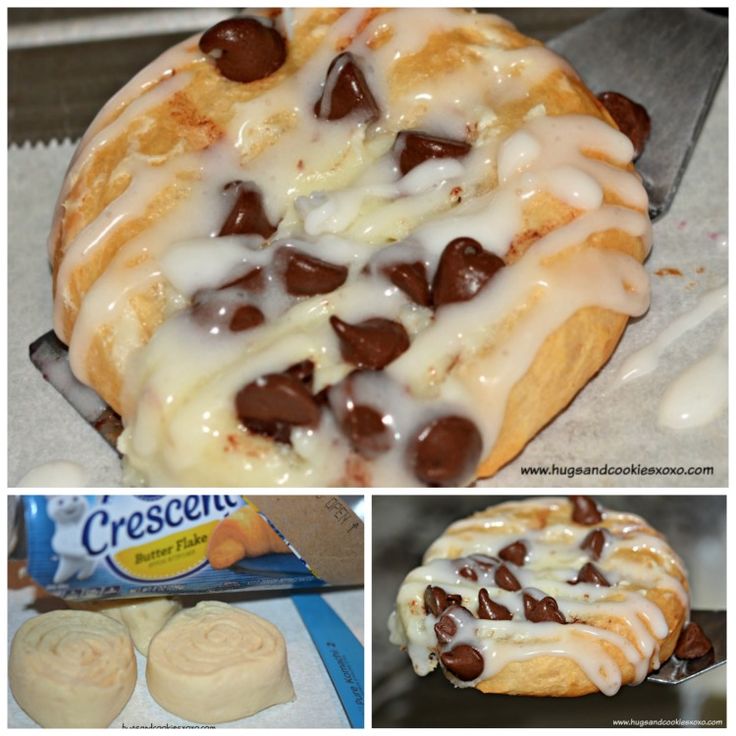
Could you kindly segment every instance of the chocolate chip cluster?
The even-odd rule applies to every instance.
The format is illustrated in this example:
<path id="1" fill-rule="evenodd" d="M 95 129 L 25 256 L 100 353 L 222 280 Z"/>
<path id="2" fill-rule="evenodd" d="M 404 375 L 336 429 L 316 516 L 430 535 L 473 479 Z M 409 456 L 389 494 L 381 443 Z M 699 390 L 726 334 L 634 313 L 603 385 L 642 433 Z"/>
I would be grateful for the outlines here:
<path id="1" fill-rule="evenodd" d="M 376 316 L 356 323 L 334 315 L 329 319 L 343 360 L 355 369 L 331 392 L 331 386 L 313 394 L 314 363 L 306 360 L 279 373 L 265 375 L 241 388 L 234 401 L 237 417 L 246 430 L 289 444 L 292 427 L 318 427 L 323 410 L 331 410 L 354 452 L 369 461 L 391 450 L 395 443 L 387 407 L 365 405 L 355 398 L 354 384 L 361 372 L 382 370 L 408 350 L 412 342 L 406 328 L 398 321 Z M 267 319 L 257 301 L 266 289 L 278 288 L 295 299 L 328 294 L 343 286 L 348 277 L 348 268 L 319 258 L 289 243 L 275 247 L 270 266 L 255 267 L 224 285 L 196 293 L 191 309 L 194 321 L 210 330 L 246 331 L 262 325 Z M 358 278 L 387 279 L 417 305 L 436 310 L 450 304 L 471 300 L 506 263 L 470 237 L 453 239 L 443 250 L 431 282 L 426 263 L 420 260 L 366 268 Z M 419 481 L 428 485 L 448 486 L 465 484 L 473 475 L 482 455 L 483 441 L 477 426 L 465 416 L 441 415 L 417 428 L 406 449 L 406 460 Z M 259 18 L 240 18 L 221 22 L 202 35 L 199 48 L 212 56 L 221 75 L 234 82 L 250 83 L 273 75 L 287 60 L 287 44 L 277 31 Z M 327 123 L 350 117 L 358 124 L 373 124 L 382 114 L 357 57 L 347 51 L 334 58 L 327 69 L 322 94 L 313 106 L 313 115 Z M 265 211 L 261 190 L 252 182 L 236 181 L 225 185 L 225 196 L 232 198 L 231 208 L 218 236 L 257 235 L 268 241 L 278 229 Z M 404 130 L 397 135 L 391 152 L 403 176 L 427 160 L 468 155 L 471 144 L 434 136 L 422 131 Z"/>
<path id="2" fill-rule="evenodd" d="M 528 558 L 528 547 L 522 538 L 500 549 L 497 556 L 477 554 L 451 560 L 458 576 L 474 582 L 491 575 L 496 587 L 511 592 L 521 591 L 524 619 L 532 623 L 550 622 L 564 625 L 568 623 L 555 598 L 549 595 L 535 596 L 528 590 L 524 590 L 509 565 L 523 568 Z M 452 647 L 452 643 L 461 628 L 467 625 L 471 626 L 476 617 L 463 603 L 462 595 L 449 593 L 439 586 L 428 585 L 423 598 L 425 615 L 439 619 L 434 625 L 439 658 L 445 668 L 463 682 L 479 678 L 484 668 L 483 654 L 477 649 L 465 643 Z M 480 587 L 476 603 L 477 619 L 490 620 L 513 620 L 513 614 L 507 607 L 492 599 L 486 587 Z M 602 513 L 594 500 L 586 496 L 572 496 L 570 500 L 573 506 L 572 519 L 576 524 L 593 525 L 602 521 Z M 590 531 L 580 545 L 580 549 L 586 551 L 594 561 L 599 560 L 604 550 L 607 532 L 601 528 Z M 591 561 L 582 566 L 575 579 L 568 581 L 571 586 L 583 583 L 606 587 L 611 586 L 603 574 Z M 700 650 L 694 645 L 693 650 Z"/>
<path id="3" fill-rule="evenodd" d="M 337 314 L 329 319 L 342 359 L 354 369 L 333 392 L 329 386 L 315 395 L 313 391 L 314 364 L 308 360 L 279 372 L 265 375 L 241 388 L 235 399 L 235 412 L 244 429 L 289 444 L 293 427 L 318 428 L 323 411 L 331 411 L 354 452 L 369 462 L 392 450 L 396 443 L 388 407 L 367 405 L 355 397 L 354 383 L 361 371 L 381 371 L 411 348 L 411 338 L 402 322 L 377 316 L 355 323 Z M 257 297 L 267 289 L 278 288 L 294 299 L 329 294 L 344 285 L 349 275 L 347 266 L 328 262 L 294 244 L 275 246 L 269 267 L 254 267 L 224 285 L 197 293 L 192 303 L 193 320 L 210 330 L 242 332 L 258 327 L 268 320 Z M 456 237 L 444 247 L 433 275 L 424 260 L 409 260 L 365 267 L 357 278 L 387 279 L 415 304 L 436 311 L 449 305 L 472 300 L 505 265 L 504 260 L 471 237 Z M 241 17 L 220 22 L 202 35 L 199 49 L 210 56 L 220 75 L 234 83 L 251 84 L 266 80 L 290 63 L 288 42 L 266 18 Z M 407 463 L 419 481 L 429 486 L 454 486 L 469 482 L 482 457 L 483 441 L 477 426 L 466 417 L 445 413 L 416 428 L 405 449 Z M 345 119 L 366 127 L 379 121 L 384 113 L 370 84 L 364 60 L 347 50 L 334 57 L 326 68 L 321 93 L 305 112 L 327 125 Z M 398 131 L 391 152 L 398 170 L 403 177 L 428 160 L 466 157 L 472 151 L 470 142 L 439 137 L 418 129 Z M 258 235 L 268 242 L 278 229 L 265 212 L 261 192 L 253 182 L 238 181 L 227 184 L 224 192 L 234 201 L 219 235 Z M 645 110 L 620 95 L 605 93 L 600 99 L 640 151 L 649 129 Z M 605 581 L 601 574 L 586 568 L 576 582 Z M 576 511 L 581 518 L 590 512 L 582 507 Z"/>
<path id="4" fill-rule="evenodd" d="M 314 362 L 306 360 L 279 373 L 267 374 L 244 386 L 235 397 L 235 411 L 245 429 L 288 444 L 292 427 L 318 427 L 322 411 L 331 408 L 354 451 L 369 460 L 391 450 L 394 441 L 386 417 L 386 409 L 362 404 L 354 398 L 354 383 L 361 372 L 382 370 L 410 348 L 410 336 L 401 323 L 378 316 L 355 323 L 333 314 L 329 322 L 338 343 L 341 358 L 355 369 L 339 385 L 340 390 L 330 394 L 329 387 L 316 395 L 312 393 Z M 209 330 L 224 329 L 238 333 L 258 327 L 267 320 L 257 303 L 267 289 L 279 289 L 294 300 L 328 294 L 343 286 L 348 277 L 348 267 L 321 259 L 290 243 L 276 246 L 269 266 L 250 267 L 245 273 L 219 287 L 198 292 L 192 300 L 191 315 L 195 322 Z M 495 272 L 488 264 L 495 257 L 469 238 L 453 240 L 444 251 L 432 287 L 428 282 L 424 262 L 393 264 L 377 273 L 364 274 L 364 278 L 387 278 L 421 306 L 440 305 L 472 298 Z M 445 414 L 418 428 L 408 451 L 408 460 L 417 478 L 428 485 L 458 485 L 472 477 L 482 452 L 482 438 L 475 424 L 465 417 Z M 225 185 L 224 194 L 233 198 L 233 205 L 218 236 L 256 234 L 268 240 L 276 231 L 264 208 L 261 192 L 252 182 L 237 181 Z M 339 395 L 345 399 L 337 406 Z"/>

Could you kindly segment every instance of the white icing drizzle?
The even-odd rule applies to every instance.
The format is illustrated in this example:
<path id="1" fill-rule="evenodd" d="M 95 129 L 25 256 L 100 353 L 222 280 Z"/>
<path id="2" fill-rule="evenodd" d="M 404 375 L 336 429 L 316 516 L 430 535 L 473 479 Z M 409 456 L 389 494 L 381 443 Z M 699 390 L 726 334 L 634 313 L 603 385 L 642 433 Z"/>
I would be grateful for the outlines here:
<path id="1" fill-rule="evenodd" d="M 658 413 L 658 422 L 660 426 L 672 429 L 690 429 L 707 425 L 721 414 L 726 409 L 728 398 L 728 330 L 724 329 L 713 350 L 681 372 L 667 388 L 660 403 Z"/>
<path id="2" fill-rule="evenodd" d="M 694 308 L 689 310 L 678 317 L 650 343 L 628 357 L 621 366 L 618 373 L 619 379 L 624 382 L 650 374 L 656 369 L 660 358 L 667 349 L 687 332 L 696 327 L 727 304 L 728 296 L 728 288 L 726 284 L 704 294 Z"/>
<path id="3" fill-rule="evenodd" d="M 427 550 L 422 566 L 410 572 L 402 583 L 389 624 L 392 642 L 407 650 L 417 674 L 426 675 L 438 666 L 438 641 L 433 626 L 439 619 L 424 609 L 424 594 L 428 585 L 441 587 L 448 594 L 459 594 L 472 617 L 461 611 L 451 614 L 457 630 L 444 651 L 468 643 L 483 656 L 483 671 L 476 679 L 464 682 L 447 673 L 457 687 L 470 687 L 501 672 L 506 665 L 548 655 L 572 659 L 600 691 L 611 696 L 622 686 L 624 673 L 603 644 L 614 646 L 633 669 L 632 685 L 641 682 L 651 669 L 659 668 L 659 645 L 671 633 L 661 609 L 646 593 L 656 589 L 659 595 L 669 594 L 689 611 L 689 595 L 681 580 L 685 575 L 682 562 L 662 537 L 652 535 L 645 521 L 633 514 L 604 510 L 601 522 L 587 527 L 571 521 L 572 506 L 566 499 L 546 497 L 502 504 L 451 525 Z M 495 567 L 486 570 L 474 566 L 476 581 L 458 574 L 470 555 L 498 556 L 499 550 L 518 541 L 524 542 L 527 553 L 523 567 L 504 562 L 523 588 L 514 592 L 499 588 L 494 579 Z M 523 594 L 539 600 L 546 595 L 554 597 L 567 623 L 527 621 L 524 613 Z M 477 618 L 479 589 L 486 588 L 492 600 L 510 610 L 513 620 L 486 620 Z M 591 561 L 610 583 L 610 587 L 581 583 L 570 585 L 583 565 Z M 593 529 L 605 529 L 605 543 L 598 561 L 579 545 Z M 617 632 L 609 630 L 611 619 L 618 621 Z"/>
<path id="4" fill-rule="evenodd" d="M 115 124 L 127 107 L 145 95 L 148 101 L 144 105 L 144 109 L 150 109 L 163 99 L 160 93 L 149 96 L 162 84 L 168 82 L 177 75 L 177 69 L 193 61 L 204 58 L 197 48 L 199 33 L 181 42 L 165 52 L 137 74 L 112 97 L 97 114 L 82 138 L 75 152 L 66 175 L 64 183 L 57 202 L 57 212 L 63 204 L 82 169 L 88 163 L 93 152 L 113 138 L 112 132 L 122 133 L 122 127 Z M 60 219 L 58 213 L 50 234 L 48 244 L 50 256 L 55 250 Z M 169 85 L 167 95 L 173 93 L 174 89 Z M 137 114 L 144 112 L 138 107 Z"/>
<path id="5" fill-rule="evenodd" d="M 82 488 L 89 485 L 89 474 L 86 468 L 76 462 L 64 460 L 47 462 L 34 467 L 27 472 L 18 483 L 17 487 L 34 488 Z"/>
<path id="6" fill-rule="evenodd" d="M 650 243 L 645 194 L 637 175 L 585 155 L 590 149 L 623 166 L 634 155 L 629 139 L 596 118 L 578 115 L 549 117 L 540 105 L 528 114 L 522 127 L 503 141 L 495 111 L 567 65 L 544 47 L 504 50 L 500 19 L 457 11 L 393 9 L 361 27 L 365 11 L 357 7 L 344 13 L 325 33 L 317 50 L 297 71 L 267 93 L 239 104 L 224 136 L 202 153 L 177 155 L 162 164 L 130 155 L 117 175 L 130 175 L 130 186 L 72 241 L 60 266 L 55 322 L 59 330 L 69 276 L 95 254 L 112 230 L 143 213 L 154 195 L 175 182 L 188 190 L 186 199 L 121 248 L 83 299 L 69 346 L 72 367 L 81 380 L 89 380 L 86 363 L 93 338 L 105 327 L 115 329 L 114 361 L 124 376 L 123 417 L 127 426 L 119 445 L 142 478 L 152 485 L 331 485 L 344 483 L 355 455 L 328 411 L 317 429 L 293 429 L 291 447 L 247 435 L 234 413 L 234 397 L 245 384 L 308 358 L 315 363 L 315 391 L 339 381 L 352 369 L 342 360 L 328 318 L 335 313 L 348 322 L 382 316 L 403 323 L 412 338 L 412 347 L 378 376 L 360 382 L 358 399 L 370 400 L 383 409 L 394 438 L 393 449 L 362 467 L 362 479 L 374 485 L 416 485 L 405 459 L 407 444 L 420 425 L 445 411 L 470 417 L 482 431 L 485 454 L 496 443 L 510 390 L 525 373 L 547 336 L 583 307 L 600 306 L 634 317 L 647 311 L 649 284 L 638 261 L 615 250 L 574 248 L 591 235 L 615 228 Z M 488 250 L 504 257 L 522 228 L 524 204 L 545 191 L 576 209 L 580 216 L 542 238 L 470 302 L 449 305 L 435 314 L 413 303 L 380 274 L 380 267 L 410 254 L 426 264 L 430 281 L 445 246 L 456 237 L 474 237 Z M 257 304 L 268 320 L 243 334 L 216 329 L 207 334 L 188 317 L 185 309 L 196 290 L 220 286 L 253 265 L 268 266 L 273 250 L 289 244 L 350 269 L 345 285 L 329 294 L 299 301 L 277 292 L 273 274 Z M 203 60 L 191 39 L 146 69 L 110 103 L 81 144 L 66 190 L 97 150 L 122 133 L 128 124 L 187 86 L 190 76 L 172 69 Z M 383 114 L 374 126 L 317 119 L 312 112 L 339 44 L 347 38 Z M 435 32 L 469 28 L 483 39 L 457 70 L 416 80 L 408 89 L 388 88 L 393 66 L 422 49 Z M 269 219 L 280 224 L 270 246 L 259 250 L 260 239 L 237 237 L 212 239 L 229 213 L 222 186 L 238 178 L 260 186 Z M 461 139 L 474 129 L 478 139 L 466 158 L 426 161 L 402 178 L 390 149 L 398 131 L 409 127 Z M 154 289 L 166 294 L 166 319 L 146 345 L 132 300 Z M 519 316 L 502 349 L 487 350 L 494 329 L 511 313 Z M 299 9 L 279 15 L 277 23 L 291 39 L 308 14 Z M 604 192 L 616 196 L 617 205 L 604 202 Z"/>

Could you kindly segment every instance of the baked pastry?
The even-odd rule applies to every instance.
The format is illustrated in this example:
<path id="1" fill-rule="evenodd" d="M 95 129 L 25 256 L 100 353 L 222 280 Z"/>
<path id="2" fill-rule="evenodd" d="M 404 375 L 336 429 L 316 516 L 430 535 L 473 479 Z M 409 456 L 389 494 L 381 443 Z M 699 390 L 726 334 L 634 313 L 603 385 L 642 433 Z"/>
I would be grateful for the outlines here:
<path id="1" fill-rule="evenodd" d="M 143 655 L 147 656 L 151 639 L 182 606 L 179 602 L 168 597 L 116 600 L 88 601 L 66 601 L 70 608 L 98 612 L 124 625 L 128 631 L 135 646 Z"/>
<path id="2" fill-rule="evenodd" d="M 166 710 L 190 721 L 201 723 L 219 723 L 244 718 L 273 705 L 289 702 L 295 697 L 288 669 L 285 642 L 279 630 L 269 622 L 253 614 L 218 601 L 204 601 L 175 615 L 150 643 L 146 674 L 150 694 Z"/>
<path id="3" fill-rule="evenodd" d="M 631 163 L 635 148 L 566 62 L 498 17 L 459 10 L 375 9 L 278 10 L 226 21 L 170 50 L 133 80 L 104 108 L 81 143 L 63 188 L 50 240 L 55 292 L 55 330 L 69 348 L 73 371 L 122 415 L 126 428 L 118 445 L 127 458 L 130 481 L 182 486 L 462 485 L 497 471 L 564 407 L 609 358 L 629 318 L 648 308 L 648 282 L 641 264 L 651 239 L 646 194 Z"/>
<path id="4" fill-rule="evenodd" d="M 106 728 L 123 708 L 131 696 L 136 682 L 137 670 L 132 642 L 124 626 L 98 613 L 62 610 L 43 614 L 28 620 L 18 629 L 11 646 L 9 666 L 9 685 L 18 705 L 38 724 L 47 728 Z"/>
<path id="5" fill-rule="evenodd" d="M 688 583 L 681 560 L 660 534 L 637 515 L 601 509 L 591 498 L 580 496 L 569 499 L 543 498 L 499 504 L 451 525 L 429 548 L 420 567 L 410 572 L 401 586 L 390 622 L 391 641 L 408 650 L 416 673 L 423 676 L 440 666 L 447 678 L 457 687 L 474 687 L 483 692 L 538 696 L 578 696 L 597 691 L 613 696 L 623 684 L 637 684 L 672 655 L 689 611 Z"/>
<path id="6" fill-rule="evenodd" d="M 263 518 L 249 505 L 240 508 L 218 524 L 213 531 L 208 543 L 207 558 L 213 568 L 220 569 L 227 567 L 246 557 L 257 557 L 271 553 L 284 554 L 290 551 L 287 545 Z"/>

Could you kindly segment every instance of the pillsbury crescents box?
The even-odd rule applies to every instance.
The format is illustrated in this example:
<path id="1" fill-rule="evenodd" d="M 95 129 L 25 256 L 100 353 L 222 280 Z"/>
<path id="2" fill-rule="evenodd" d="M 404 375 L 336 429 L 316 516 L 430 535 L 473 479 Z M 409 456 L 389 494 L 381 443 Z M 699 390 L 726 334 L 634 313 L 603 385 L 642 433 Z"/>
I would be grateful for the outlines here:
<path id="1" fill-rule="evenodd" d="M 363 523 L 350 507 L 354 499 L 331 496 L 153 495 L 69 495 L 31 495 L 23 497 L 28 545 L 28 567 L 30 576 L 50 593 L 66 599 L 92 599 L 233 592 L 245 590 L 302 588 L 338 584 L 363 584 Z"/>

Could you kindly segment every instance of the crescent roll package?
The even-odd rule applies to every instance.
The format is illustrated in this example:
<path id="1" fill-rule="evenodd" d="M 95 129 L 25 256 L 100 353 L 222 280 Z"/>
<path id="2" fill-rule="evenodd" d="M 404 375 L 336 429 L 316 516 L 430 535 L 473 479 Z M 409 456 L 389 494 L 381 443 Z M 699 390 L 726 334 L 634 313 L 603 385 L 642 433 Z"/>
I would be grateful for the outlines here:
<path id="1" fill-rule="evenodd" d="M 338 584 L 361 584 L 363 580 L 363 523 L 349 506 L 356 500 L 332 496 L 290 497 L 275 496 L 249 497 L 234 495 L 51 495 L 23 497 L 28 548 L 28 569 L 31 577 L 49 592 L 68 600 L 120 598 L 314 587 Z"/>

